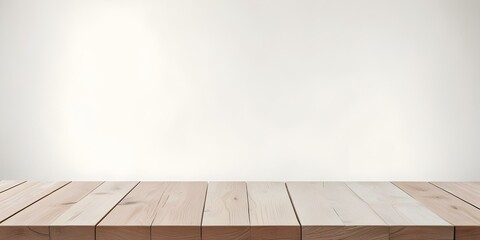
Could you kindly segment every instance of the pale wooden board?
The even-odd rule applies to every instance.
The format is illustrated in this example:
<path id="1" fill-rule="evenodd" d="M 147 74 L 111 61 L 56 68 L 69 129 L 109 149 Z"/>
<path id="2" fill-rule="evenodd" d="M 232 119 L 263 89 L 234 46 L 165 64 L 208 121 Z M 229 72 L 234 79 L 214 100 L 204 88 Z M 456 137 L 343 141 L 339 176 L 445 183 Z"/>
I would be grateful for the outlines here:
<path id="1" fill-rule="evenodd" d="M 454 227 L 427 208 L 391 183 L 385 182 L 359 182 L 357 183 L 347 183 L 347 185 L 375 211 L 386 223 L 390 225 L 390 239 L 417 239 L 430 240 L 428 239 L 442 240 L 453 239 L 454 235 Z"/>
<path id="2" fill-rule="evenodd" d="M 207 182 L 169 182 L 171 183 L 166 183 L 164 195 L 161 199 L 157 208 L 157 213 L 151 228 L 151 240 L 201 240 L 201 224 L 207 188 Z"/>
<path id="3" fill-rule="evenodd" d="M 162 198 L 166 197 L 165 192 L 168 183 L 160 182 L 141 182 L 97 225 L 96 232 L 96 240 L 150 240 L 151 233 L 150 228 L 155 217 L 157 208 L 159 205 Z"/>
<path id="4" fill-rule="evenodd" d="M 0 182 L 0 193 L 8 190 L 25 182 L 26 181 L 12 180 L 3 180 L 1 181 Z"/>
<path id="5" fill-rule="evenodd" d="M 97 223 L 97 238 L 101 240 L 161 240 L 165 239 L 180 240 L 198 240 L 202 238 L 207 240 L 274 239 L 301 239 L 301 232 L 290 197 L 294 202 L 303 230 L 303 240 L 342 239 L 385 239 L 385 224 L 388 228 L 389 239 L 453 239 L 453 223 L 456 227 L 456 240 L 479 239 L 480 210 L 470 205 L 480 206 L 480 183 L 435 183 L 439 187 L 426 183 L 395 183 L 401 188 L 389 183 L 288 183 L 289 196 L 285 183 L 255 182 L 246 183 L 232 182 L 216 182 L 210 184 L 207 195 L 207 184 L 203 182 L 163 182 L 147 187 L 150 183 L 142 183 L 135 188 L 137 182 L 88 183 L 48 182 L 8 182 L 1 181 L 0 186 L 9 190 L 0 191 L 0 239 L 25 240 L 94 240 Z M 112 234 L 102 236 L 103 227 Z"/>
<path id="6" fill-rule="evenodd" d="M 463 200 L 473 205 L 478 208 L 480 208 L 480 182 L 435 182 L 431 184 L 433 184 L 437 186 Z"/>
<path id="7" fill-rule="evenodd" d="M 54 192 L 23 210 L 0 224 L 0 239 L 23 240 L 50 240 L 50 235 L 49 226 L 55 219 L 81 199 L 101 184 L 101 182 L 72 182 L 67 185 Z"/>
<path id="8" fill-rule="evenodd" d="M 0 193 L 0 222 L 4 221 L 8 218 L 42 198 L 53 192 L 69 183 L 67 182 L 26 182 L 15 187 L 7 191 Z"/>
<path id="9" fill-rule="evenodd" d="M 325 182 L 288 182 L 287 187 L 302 228 L 302 240 L 345 240 L 349 239 L 354 240 L 389 240 L 389 227 L 369 206 L 347 187 L 345 183 Z"/>
<path id="10" fill-rule="evenodd" d="M 247 190 L 249 202 L 249 212 L 251 227 L 251 240 L 267 240 L 271 239 L 288 240 L 297 240 L 301 239 L 301 230 L 288 194 L 285 184 L 278 182 L 247 182 Z"/>
<path id="11" fill-rule="evenodd" d="M 438 215 L 452 224 L 455 225 L 455 239 L 463 240 L 470 239 L 480 239 L 480 210 L 432 184 L 424 182 L 396 182 L 395 185 L 422 203 L 433 211 Z"/>
<path id="12" fill-rule="evenodd" d="M 51 240 L 95 240 L 95 227 L 108 213 L 112 209 L 135 187 L 138 182 L 105 182 L 95 189 L 57 218 L 50 226 L 50 236 Z"/>
<path id="13" fill-rule="evenodd" d="M 246 183 L 242 182 L 209 182 L 208 187 L 202 225 L 202 240 L 246 240 L 250 239 L 250 230 L 248 202 Z"/>

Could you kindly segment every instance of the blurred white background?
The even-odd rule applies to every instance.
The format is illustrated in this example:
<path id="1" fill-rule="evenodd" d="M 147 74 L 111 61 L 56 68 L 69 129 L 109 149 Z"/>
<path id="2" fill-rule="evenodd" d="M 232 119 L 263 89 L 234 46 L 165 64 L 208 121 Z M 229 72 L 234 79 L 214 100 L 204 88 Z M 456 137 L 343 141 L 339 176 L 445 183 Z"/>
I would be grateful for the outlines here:
<path id="1" fill-rule="evenodd" d="M 0 179 L 213 180 L 480 180 L 480 1 L 472 0 L 124 0 L 0 0 Z"/>

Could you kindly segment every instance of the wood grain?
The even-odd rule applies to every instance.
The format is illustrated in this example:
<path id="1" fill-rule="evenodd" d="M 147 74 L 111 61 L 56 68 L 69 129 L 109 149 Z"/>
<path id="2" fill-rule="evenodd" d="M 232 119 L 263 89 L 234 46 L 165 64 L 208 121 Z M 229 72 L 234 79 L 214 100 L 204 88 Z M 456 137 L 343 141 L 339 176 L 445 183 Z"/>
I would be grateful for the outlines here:
<path id="1" fill-rule="evenodd" d="M 288 182 L 287 187 L 302 228 L 302 240 L 338 240 L 342 239 L 363 240 L 371 240 L 375 239 L 382 240 L 389 240 L 389 227 L 372 209 L 343 183 L 321 182 Z"/>
<path id="2" fill-rule="evenodd" d="M 58 217 L 50 226 L 50 234 L 51 240 L 95 240 L 95 227 L 108 212 L 119 202 L 136 186 L 137 182 L 105 182 L 98 187 Z"/>
<path id="3" fill-rule="evenodd" d="M 445 240 L 449 239 L 480 240 L 480 183 L 471 182 L 457 183 L 398 182 L 393 184 L 386 182 L 343 183 L 335 182 L 291 182 L 287 183 L 273 182 L 213 182 L 209 184 L 202 182 L 46 182 L 0 181 L 0 239 L 19 240 L 199 240 L 325 240 L 361 240 L 365 239 L 374 240 Z"/>
<path id="4" fill-rule="evenodd" d="M 470 239 L 480 239 L 480 210 L 467 203 L 445 191 L 429 183 L 423 182 L 396 182 L 395 185 L 422 203 L 438 215 L 452 224 L 455 225 L 455 239 L 463 240 Z"/>
<path id="5" fill-rule="evenodd" d="M 8 190 L 25 182 L 26 181 L 10 180 L 3 180 L 1 181 L 0 182 L 0 193 Z"/>
<path id="6" fill-rule="evenodd" d="M 463 200 L 473 205 L 478 208 L 480 208 L 480 182 L 435 182 L 431 184 L 433 184 L 437 186 Z"/>
<path id="7" fill-rule="evenodd" d="M 23 240 L 50 240 L 50 235 L 49 226 L 55 219 L 81 199 L 101 184 L 101 182 L 72 182 L 33 204 L 0 224 L 0 239 Z"/>
<path id="8" fill-rule="evenodd" d="M 249 212 L 251 227 L 251 240 L 268 240 L 272 239 L 283 240 L 297 240 L 301 239 L 301 230 L 298 222 L 285 185 L 284 183 L 276 182 L 248 182 L 247 187 L 249 203 Z"/>
<path id="9" fill-rule="evenodd" d="M 202 225 L 202 240 L 246 240 L 250 239 L 250 230 L 248 202 L 246 183 L 242 182 L 210 182 L 208 187 Z"/>
<path id="10" fill-rule="evenodd" d="M 69 182 L 27 182 L 11 189 L 7 191 L 0 193 L 0 222 L 4 221 L 8 218 L 37 201 L 67 184 Z"/>
<path id="11" fill-rule="evenodd" d="M 169 183 L 165 183 L 165 191 L 158 205 L 157 213 L 151 228 L 151 239 L 154 240 L 201 240 L 201 224 L 207 188 L 207 182 L 171 182 Z"/>
<path id="12" fill-rule="evenodd" d="M 453 239 L 454 235 L 454 230 L 453 226 L 438 216 L 430 210 L 391 183 L 385 182 L 365 182 L 361 183 L 348 183 L 347 185 L 375 211 L 386 223 L 390 225 L 390 239 L 401 240 L 405 239 L 442 240 Z"/>
<path id="13" fill-rule="evenodd" d="M 97 225 L 96 231 L 97 235 L 96 240 L 150 240 L 151 233 L 150 228 L 156 215 L 156 211 L 165 193 L 166 187 L 168 184 L 160 182 L 141 182 Z"/>

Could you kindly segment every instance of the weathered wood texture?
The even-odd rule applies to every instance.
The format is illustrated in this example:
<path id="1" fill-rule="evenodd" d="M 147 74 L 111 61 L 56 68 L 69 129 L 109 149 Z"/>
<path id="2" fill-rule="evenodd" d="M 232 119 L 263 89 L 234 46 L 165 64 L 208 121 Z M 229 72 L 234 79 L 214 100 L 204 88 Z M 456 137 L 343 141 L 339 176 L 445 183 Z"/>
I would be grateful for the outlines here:
<path id="1" fill-rule="evenodd" d="M 302 240 L 338 240 L 342 239 L 371 240 L 389 240 L 389 229 L 387 224 L 362 200 L 343 183 L 303 182 L 289 182 L 287 185 L 291 198 L 299 220 L 302 225 Z"/>
<path id="2" fill-rule="evenodd" d="M 432 183 L 437 186 L 463 200 L 469 203 L 478 208 L 480 208 L 480 182 L 434 182 L 436 183 Z"/>
<path id="3" fill-rule="evenodd" d="M 301 229 L 287 191 L 285 183 L 275 182 L 248 182 L 247 184 L 249 204 L 249 212 L 251 228 L 251 240 L 271 240 L 275 239 L 282 240 L 297 240 L 301 239 Z"/>
<path id="4" fill-rule="evenodd" d="M 0 224 L 0 239 L 21 240 L 50 240 L 50 233 L 49 228 L 51 223 L 59 216 L 70 208 L 101 184 L 101 182 L 72 182 L 33 204 Z"/>
<path id="5" fill-rule="evenodd" d="M 56 219 L 50 226 L 50 240 L 95 240 L 95 227 L 109 212 L 112 209 L 136 186 L 137 182 L 105 182 L 75 204 Z"/>
<path id="6" fill-rule="evenodd" d="M 166 183 L 164 194 L 160 202 L 156 212 L 156 216 L 151 227 L 151 240 L 164 240 L 168 239 L 173 240 L 201 240 L 201 224 L 207 188 L 207 182 L 174 182 L 172 183 Z"/>
<path id="7" fill-rule="evenodd" d="M 397 187 L 391 183 L 385 182 L 365 182 L 361 183 L 348 183 L 348 186 L 374 210 L 386 223 L 390 225 L 390 239 L 399 240 L 407 239 L 440 240 L 448 240 L 454 238 L 454 227 Z"/>
<path id="8" fill-rule="evenodd" d="M 51 193 L 69 183 L 67 182 L 27 182 L 11 189 L 0 193 L 0 222 L 4 221 L 18 212 L 39 200 Z"/>
<path id="9" fill-rule="evenodd" d="M 202 227 L 202 240 L 250 240 L 250 226 L 248 204 L 248 198 L 246 184 L 242 182 L 213 182 L 208 184 L 208 189 L 203 218 Z"/>
<path id="10" fill-rule="evenodd" d="M 157 209 L 163 199 L 167 197 L 165 194 L 167 183 L 155 182 L 141 182 L 97 225 L 96 234 L 97 232 L 97 240 L 149 240 L 151 235 L 150 228 L 157 213 Z"/>
<path id="11" fill-rule="evenodd" d="M 429 183 L 421 182 L 397 182 L 394 184 L 410 195 L 421 202 L 441 217 L 455 226 L 455 239 L 461 240 L 480 239 L 480 210 L 462 200 L 447 192 Z"/>
<path id="12" fill-rule="evenodd" d="M 333 182 L 210 182 L 100 182 L 50 182 L 0 181 L 0 240 L 194 240 L 341 240 L 388 240 L 445 240 L 449 239 L 470 240 L 480 240 L 480 183 L 374 182 L 353 182 L 349 183 Z"/>
<path id="13" fill-rule="evenodd" d="M 25 182 L 26 181 L 10 180 L 2 180 L 4 181 L 0 181 L 0 193 L 8 190 Z"/>

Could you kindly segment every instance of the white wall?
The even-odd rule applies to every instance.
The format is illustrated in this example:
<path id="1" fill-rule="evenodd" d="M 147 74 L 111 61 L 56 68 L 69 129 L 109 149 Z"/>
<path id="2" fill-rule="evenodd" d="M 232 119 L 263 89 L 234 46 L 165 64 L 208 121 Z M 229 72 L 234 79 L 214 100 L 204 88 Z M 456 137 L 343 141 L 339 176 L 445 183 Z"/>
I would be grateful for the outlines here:
<path id="1" fill-rule="evenodd" d="M 0 0 L 0 178 L 42 179 L 277 180 L 480 180 L 480 0 L 132 0 Z"/>

